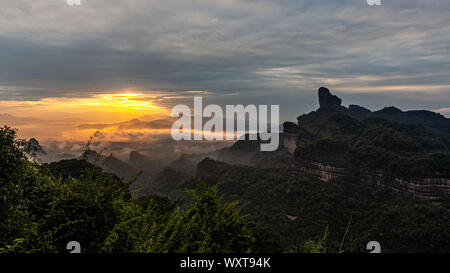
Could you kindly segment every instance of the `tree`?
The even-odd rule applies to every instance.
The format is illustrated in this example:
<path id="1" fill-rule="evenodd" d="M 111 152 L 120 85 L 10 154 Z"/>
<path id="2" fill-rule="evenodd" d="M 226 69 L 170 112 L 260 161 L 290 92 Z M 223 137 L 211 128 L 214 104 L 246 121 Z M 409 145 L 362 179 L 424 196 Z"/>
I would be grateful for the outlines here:
<path id="1" fill-rule="evenodd" d="M 250 252 L 255 239 L 252 234 L 245 216 L 241 216 L 239 210 L 235 208 L 237 203 L 222 203 L 217 196 L 217 187 L 206 188 L 205 184 L 199 183 L 196 190 L 187 191 L 192 198 L 192 203 L 184 210 L 161 198 L 151 197 L 146 207 L 139 206 L 135 203 L 123 209 L 126 216 L 112 231 L 106 241 L 105 247 L 108 252 L 141 252 L 164 253 L 215 253 Z"/>
<path id="2" fill-rule="evenodd" d="M 163 230 L 153 239 L 148 241 L 144 248 L 148 252 L 202 253 L 217 253 L 250 252 L 255 239 L 248 227 L 246 216 L 241 216 L 240 211 L 236 208 L 237 202 L 223 204 L 217 196 L 217 187 L 206 188 L 205 183 L 199 183 L 196 190 L 189 190 L 187 191 L 193 200 L 193 202 L 186 211 L 178 209 L 171 214 Z"/>
<path id="3" fill-rule="evenodd" d="M 26 153 L 27 142 L 17 138 L 17 131 L 6 126 L 0 128 L 0 231 L 0 251 L 16 251 L 24 248 L 31 249 L 31 241 L 36 240 L 38 232 L 37 227 L 38 225 L 33 214 L 36 209 L 35 205 L 38 203 L 36 199 L 44 189 L 39 186 L 40 177 L 36 168 L 28 162 Z"/>

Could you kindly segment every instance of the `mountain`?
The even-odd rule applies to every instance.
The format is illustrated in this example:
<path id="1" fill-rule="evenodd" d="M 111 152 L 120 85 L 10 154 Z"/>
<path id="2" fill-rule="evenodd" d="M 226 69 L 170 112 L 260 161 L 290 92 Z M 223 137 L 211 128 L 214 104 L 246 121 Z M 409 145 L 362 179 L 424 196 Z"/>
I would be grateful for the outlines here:
<path id="1" fill-rule="evenodd" d="M 172 162 L 171 161 L 170 167 L 177 169 L 189 174 L 194 175 L 197 167 L 197 164 L 206 158 L 211 158 L 215 159 L 219 157 L 219 154 L 223 149 L 219 150 L 207 153 L 195 154 L 182 154 L 179 158 Z"/>
<path id="2" fill-rule="evenodd" d="M 316 175 L 306 172 L 293 174 L 289 169 L 281 166 L 253 166 L 233 165 L 205 158 L 198 166 L 196 178 L 204 181 L 209 185 L 216 185 L 226 201 L 239 201 L 244 213 L 249 213 L 252 220 L 271 229 L 281 236 L 284 252 L 299 251 L 310 238 L 322 238 L 324 231 L 328 229 L 329 233 L 327 248 L 338 249 L 350 221 L 350 230 L 345 241 L 343 252 L 364 252 L 367 242 L 374 240 L 382 242 L 384 252 L 445 252 L 450 250 L 450 239 L 448 232 L 450 225 L 450 205 L 432 205 L 416 199 L 406 192 L 397 192 L 381 187 L 369 187 L 365 184 L 354 180 L 345 179 L 331 183 L 324 183 Z"/>
<path id="3" fill-rule="evenodd" d="M 172 198 L 176 198 L 183 193 L 183 186 L 185 182 L 193 177 L 187 173 L 175 168 L 171 167 L 166 167 L 152 179 L 151 179 L 134 187 L 138 190 L 136 190 L 136 196 L 145 196 L 154 194 L 168 196 Z"/>
<path id="4" fill-rule="evenodd" d="M 340 99 L 330 93 L 328 89 L 321 87 L 318 92 L 320 109 L 298 117 L 298 124 L 290 123 L 284 123 L 283 145 L 289 148 L 293 155 L 291 166 L 293 173 L 313 173 L 323 181 L 339 181 L 348 179 L 371 185 L 376 185 L 386 187 L 396 191 L 403 191 L 411 193 L 416 197 L 433 202 L 440 202 L 447 199 L 450 195 L 450 159 L 449 152 L 450 148 L 449 125 L 450 120 L 438 114 L 427 111 L 411 111 L 405 112 L 395 107 L 386 107 L 378 111 L 373 112 L 361 106 L 352 105 L 348 108 L 342 106 Z"/>
<path id="5" fill-rule="evenodd" d="M 154 175 L 156 174 L 169 164 L 169 160 L 162 159 L 158 157 L 150 157 L 143 154 L 137 151 L 132 151 L 129 156 L 128 163 L 129 165 L 133 166 L 133 168 L 144 171 L 146 174 L 150 175 Z"/>
<path id="6" fill-rule="evenodd" d="M 361 106 L 352 105 L 347 108 L 342 105 L 342 100 L 324 87 L 318 89 L 319 110 L 298 117 L 298 124 L 287 122 L 283 124 L 283 132 L 280 136 L 281 145 L 278 150 L 271 152 L 260 152 L 261 140 L 250 140 L 248 135 L 231 146 L 207 153 L 191 154 L 182 154 L 175 160 L 170 161 L 168 153 L 162 153 L 164 157 L 150 157 L 135 151 L 131 152 L 128 163 L 123 162 L 111 156 L 101 159 L 104 169 L 129 180 L 141 170 L 145 172 L 132 187 L 134 191 L 144 190 L 138 194 L 159 193 L 170 194 L 170 189 L 180 192 L 180 178 L 171 184 L 165 178 L 170 171 L 179 173 L 174 176 L 185 178 L 195 175 L 198 171 L 197 164 L 208 158 L 234 165 L 247 165 L 259 167 L 279 167 L 292 176 L 311 174 L 321 181 L 339 183 L 350 181 L 372 187 L 379 187 L 410 194 L 414 197 L 433 203 L 443 203 L 450 197 L 450 137 L 438 128 L 445 129 L 449 120 L 438 114 L 427 111 L 410 111 L 406 112 L 394 107 L 387 107 L 373 112 Z M 93 163 L 95 155 L 88 156 Z"/>
<path id="7" fill-rule="evenodd" d="M 352 105 L 348 108 L 342 106 L 342 100 L 330 92 L 327 88 L 321 87 L 318 91 L 320 109 L 298 117 L 298 124 L 286 121 L 283 125 L 283 132 L 280 136 L 281 145 L 276 152 L 260 152 L 260 140 L 249 140 L 248 135 L 230 147 L 221 149 L 216 157 L 209 157 L 232 165 L 271 166 L 284 166 L 291 175 L 313 174 L 322 181 L 339 183 L 344 180 L 350 180 L 367 185 L 388 188 L 394 191 L 408 192 L 417 198 L 434 203 L 444 202 L 450 195 L 450 137 L 444 132 L 449 120 L 441 115 L 427 111 L 410 111 L 406 112 L 394 107 L 386 107 L 378 111 L 373 112 L 361 106 Z M 188 170 L 193 169 L 193 161 Z"/>
<path id="8" fill-rule="evenodd" d="M 347 108 L 341 105 L 342 101 L 341 99 L 334 95 L 325 87 L 321 87 L 318 91 L 319 101 L 320 108 L 310 113 L 302 115 L 297 118 L 298 125 L 314 133 L 322 134 L 326 134 L 321 127 L 327 120 L 330 117 L 337 114 L 343 114 L 348 115 L 359 120 L 370 118 L 381 118 L 400 123 L 420 125 L 432 130 L 437 133 L 450 137 L 450 120 L 441 114 L 429 111 L 423 110 L 403 111 L 395 107 L 391 106 L 373 112 L 370 110 L 358 105 L 351 105 Z"/>
<path id="9" fill-rule="evenodd" d="M 389 107 L 373 112 L 361 106 L 352 105 L 347 108 L 342 105 L 342 100 L 324 88 L 320 88 L 318 94 L 320 109 L 298 117 L 298 123 L 285 122 L 280 136 L 281 144 L 277 152 L 265 153 L 258 152 L 260 141 L 240 140 L 231 147 L 220 151 L 218 160 L 206 159 L 198 164 L 195 178 L 204 181 L 211 186 L 216 185 L 226 201 L 238 200 L 244 212 L 249 213 L 254 221 L 268 226 L 282 237 L 284 251 L 298 251 L 311 238 L 320 238 L 325 230 L 330 231 L 327 247 L 337 249 L 349 225 L 345 252 L 362 252 L 367 242 L 374 239 L 382 241 L 384 252 L 396 251 L 445 252 L 450 244 L 448 233 L 450 226 L 450 139 L 446 131 L 448 119 L 438 114 L 427 111 L 403 111 L 394 107 Z M 193 186 L 188 180 L 183 186 Z"/>
<path id="10" fill-rule="evenodd" d="M 101 167 L 105 172 L 114 174 L 126 181 L 134 178 L 140 171 L 127 163 L 113 156 L 113 154 L 106 156 L 93 150 L 88 150 L 83 153 L 84 154 L 80 157 L 85 159 L 91 163 Z"/>
<path id="11" fill-rule="evenodd" d="M 8 114 L 0 114 L 0 124 L 3 125 L 15 126 L 31 124 L 42 122 L 42 120 L 36 118 L 30 117 L 19 117 Z"/>
<path id="12" fill-rule="evenodd" d="M 238 201 L 242 212 L 249 215 L 251 221 L 265 228 L 279 238 L 282 252 L 302 252 L 306 243 L 322 238 L 325 232 L 328 236 L 326 248 L 335 250 L 340 249 L 345 252 L 365 252 L 367 242 L 375 240 L 382 243 L 383 252 L 450 252 L 450 138 L 445 132 L 448 120 L 437 114 L 427 111 L 403 111 L 394 107 L 387 107 L 373 112 L 358 105 L 342 106 L 342 100 L 324 88 L 320 88 L 318 94 L 320 108 L 298 118 L 298 123 L 284 122 L 279 149 L 273 152 L 260 152 L 261 140 L 250 140 L 248 135 L 236 142 L 230 147 L 220 148 L 213 152 L 183 153 L 163 167 L 159 156 L 163 150 L 157 147 L 144 152 L 132 152 L 127 163 L 120 161 L 112 156 L 104 157 L 92 152 L 87 154 L 91 162 L 106 162 L 104 169 L 127 176 L 142 169 L 145 174 L 130 186 L 132 191 L 137 196 L 157 194 L 171 197 L 184 205 L 187 200 L 185 190 L 196 188 L 198 180 L 216 187 L 225 202 Z M 80 169 L 79 162 L 66 161 L 52 168 L 65 173 L 72 169 Z"/>

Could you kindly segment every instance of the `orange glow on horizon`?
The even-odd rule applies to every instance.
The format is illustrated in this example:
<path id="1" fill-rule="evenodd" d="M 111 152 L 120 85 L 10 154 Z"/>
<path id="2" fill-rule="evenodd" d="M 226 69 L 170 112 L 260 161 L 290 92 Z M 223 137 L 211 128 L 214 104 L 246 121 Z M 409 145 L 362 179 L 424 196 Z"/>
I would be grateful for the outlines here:
<path id="1" fill-rule="evenodd" d="M 125 93 L 109 93 L 99 94 L 84 98 L 62 98 L 54 97 L 44 98 L 38 101 L 1 101 L 1 108 L 0 113 L 7 113 L 22 117 L 26 117 L 31 116 L 41 118 L 57 117 L 62 118 L 69 116 L 74 117 L 78 114 L 80 119 L 92 121 L 110 121 L 125 120 L 139 117 L 145 115 L 150 115 L 169 116 L 169 110 L 156 104 L 156 100 L 157 96 L 133 92 L 127 92 Z"/>
<path id="2" fill-rule="evenodd" d="M 139 134 L 146 138 L 154 134 L 167 134 L 168 129 L 144 128 L 121 128 L 115 124 L 136 119 L 147 121 L 169 118 L 170 112 L 165 107 L 158 105 L 158 99 L 165 94 L 147 94 L 129 90 L 115 93 L 103 93 L 83 98 L 53 97 L 44 98 L 37 101 L 0 101 L 0 114 L 8 114 L 14 117 L 9 121 L 0 120 L 10 126 L 18 129 L 20 136 L 25 138 L 36 137 L 40 139 L 52 139 L 81 140 L 88 139 L 96 130 L 95 125 L 88 129 L 79 126 L 89 124 L 100 124 L 104 128 L 99 129 L 107 139 L 116 141 L 125 140 L 128 134 Z"/>

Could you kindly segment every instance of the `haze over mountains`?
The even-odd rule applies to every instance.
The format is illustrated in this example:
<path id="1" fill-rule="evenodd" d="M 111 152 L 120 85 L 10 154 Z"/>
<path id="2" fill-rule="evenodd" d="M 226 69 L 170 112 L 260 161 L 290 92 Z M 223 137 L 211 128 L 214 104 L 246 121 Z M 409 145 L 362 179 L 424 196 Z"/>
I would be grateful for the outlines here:
<path id="1" fill-rule="evenodd" d="M 375 112 L 358 105 L 342 106 L 342 100 L 324 87 L 318 89 L 319 108 L 315 111 L 297 117 L 297 124 L 290 122 L 284 123 L 284 131 L 281 135 L 281 146 L 276 152 L 266 153 L 259 150 L 259 141 L 238 141 L 234 144 L 227 142 L 185 141 L 177 142 L 170 139 L 161 139 L 144 148 L 137 146 L 135 151 L 125 143 L 113 143 L 110 149 L 99 154 L 93 150 L 98 150 L 99 145 L 91 147 L 87 155 L 88 160 L 102 166 L 106 170 L 126 179 L 134 177 L 140 170 L 145 171 L 133 188 L 144 188 L 143 192 L 148 192 L 146 182 L 158 180 L 162 172 L 168 167 L 188 175 L 195 175 L 198 164 L 207 157 L 231 164 L 250 165 L 284 164 L 293 160 L 291 154 L 295 154 L 295 158 L 304 157 L 303 152 L 299 152 L 297 148 L 313 143 L 323 137 L 331 137 L 332 144 L 325 142 L 319 145 L 331 145 L 329 150 L 318 156 L 326 159 L 322 162 L 313 162 L 310 157 L 310 163 L 297 169 L 316 173 L 321 179 L 330 180 L 350 174 L 342 165 L 351 164 L 344 159 L 347 154 L 358 152 L 361 147 L 350 147 L 345 150 L 347 140 L 343 141 L 342 147 L 334 146 L 336 141 L 342 141 L 343 135 L 353 141 L 359 138 L 370 147 L 376 143 L 378 149 L 380 145 L 385 145 L 386 150 L 377 151 L 383 155 L 371 155 L 381 157 L 386 154 L 398 154 L 387 160 L 391 163 L 396 160 L 406 162 L 414 155 L 420 154 L 448 152 L 450 145 L 450 119 L 430 111 L 403 111 L 391 105 Z M 421 184 L 414 179 L 439 179 L 435 181 L 428 180 L 425 192 L 417 194 L 423 197 L 439 200 L 446 196 L 446 193 L 435 193 L 431 188 L 433 183 L 442 184 L 444 191 L 448 191 L 448 172 L 445 166 L 435 173 L 431 170 L 423 170 L 418 177 L 400 173 L 399 179 L 413 179 L 413 183 L 401 182 L 407 185 L 415 184 L 418 189 Z M 146 123 L 136 119 L 128 122 L 118 123 L 118 126 L 167 126 L 168 120 L 158 120 Z M 50 156 L 43 155 L 44 161 L 79 158 L 81 154 L 62 153 Z M 114 154 L 114 146 L 119 149 L 124 147 L 121 158 Z M 420 159 L 427 162 L 432 165 L 435 159 Z M 316 154 L 323 147 L 315 147 L 312 152 Z M 380 140 L 366 139 L 370 137 L 381 138 Z M 335 153 L 327 157 L 327 153 Z M 382 183 L 373 181 L 369 183 Z"/>
<path id="2" fill-rule="evenodd" d="M 260 152 L 260 140 L 247 140 L 248 135 L 243 139 L 236 142 L 175 141 L 163 138 L 147 143 L 145 147 L 140 143 L 108 142 L 110 150 L 103 150 L 102 139 L 78 144 L 83 153 L 64 153 L 49 155 L 49 149 L 34 138 L 29 140 L 28 146 L 39 153 L 29 159 L 55 162 L 41 165 L 42 170 L 64 180 L 82 176 L 86 160 L 128 183 L 131 194 L 137 197 L 159 195 L 168 196 L 185 206 L 187 201 L 185 190 L 195 188 L 198 180 L 209 186 L 216 186 L 226 202 L 239 201 L 243 213 L 248 213 L 251 219 L 258 227 L 258 235 L 271 242 L 266 251 L 296 252 L 304 250 L 310 238 L 321 238 L 326 230 L 330 232 L 328 247 L 338 249 L 347 226 L 351 226 L 344 249 L 348 252 L 362 252 L 368 240 L 381 240 L 385 252 L 409 251 L 430 252 L 448 252 L 450 244 L 450 156 L 449 119 L 429 111 L 403 111 L 394 107 L 387 107 L 377 111 L 371 111 L 357 105 L 342 107 L 342 100 L 325 88 L 320 88 L 317 94 L 320 107 L 311 113 L 300 115 L 295 122 L 284 122 L 279 149 L 273 152 Z M 140 125 L 140 119 L 125 123 L 117 122 L 114 126 Z M 55 146 L 57 151 L 71 146 Z M 116 151 L 121 151 L 120 156 L 116 156 Z M 152 125 L 160 126 L 159 121 Z"/>
<path id="3" fill-rule="evenodd" d="M 387 1 L 374 6 L 363 0 L 269 0 L 259 1 L 237 0 L 156 1 L 140 0 L 81 0 L 81 5 L 72 6 L 64 0 L 3 0 L 0 18 L 0 252 L 65 252 L 67 241 L 78 240 L 86 252 L 315 252 L 365 252 L 368 241 L 381 241 L 383 252 L 450 252 L 450 1 L 446 0 L 405 0 Z M 203 111 L 206 105 L 258 105 L 279 105 L 280 127 L 278 150 L 262 152 L 257 130 L 242 130 L 243 137 L 235 141 L 173 141 L 170 128 L 179 117 L 172 117 L 173 106 L 180 105 L 195 109 L 195 97 L 202 97 Z M 194 127 L 192 135 L 204 134 Z"/>
<path id="4" fill-rule="evenodd" d="M 17 128 L 21 136 L 36 138 L 47 152 L 43 160 L 47 162 L 80 156 L 87 141 L 96 131 L 100 131 L 93 143 L 97 150 L 107 149 L 107 153 L 112 153 L 120 159 L 126 161 L 132 151 L 146 150 L 150 146 L 160 146 L 168 143 L 173 144 L 170 140 L 170 128 L 175 118 L 167 117 L 163 115 L 156 115 L 144 116 L 125 121 L 120 121 L 115 123 L 107 122 L 101 123 L 66 117 L 46 119 L 31 117 L 19 117 L 9 114 L 0 114 L 0 122 Z M 393 106 L 388 106 L 377 111 L 373 111 L 358 105 L 351 105 L 344 107 L 340 98 L 330 94 L 328 89 L 322 87 L 319 91 L 319 109 L 308 114 L 299 117 L 298 122 L 304 122 L 310 126 L 309 131 L 317 133 L 325 117 L 338 113 L 349 115 L 360 120 L 371 117 L 378 117 L 401 123 L 421 124 L 442 134 L 450 135 L 449 119 L 442 115 L 434 112 L 421 110 L 413 111 L 403 111 Z M 210 152 L 212 149 L 194 149 L 190 151 L 188 147 L 180 153 L 197 153 Z M 176 151 L 177 156 L 181 155 Z M 56 134 L 60 136 L 55 138 Z"/>
<path id="5" fill-rule="evenodd" d="M 376 239 L 382 241 L 385 252 L 395 251 L 446 252 L 450 244 L 450 139 L 448 135 L 448 119 L 438 114 L 427 111 L 402 111 L 393 107 L 372 112 L 360 106 L 342 107 L 342 100 L 325 88 L 320 88 L 318 94 L 320 109 L 298 117 L 298 123 L 285 122 L 279 149 L 273 152 L 260 152 L 260 140 L 240 140 L 232 145 L 221 143 L 222 147 L 209 146 L 210 152 L 182 153 L 175 157 L 163 144 L 152 152 L 132 151 L 128 159 L 124 161 L 89 150 L 83 155 L 90 161 L 128 181 L 135 179 L 129 188 L 134 196 L 163 195 L 176 199 L 183 205 L 187 201 L 184 189 L 193 189 L 199 179 L 210 186 L 216 186 L 226 202 L 239 201 L 242 211 L 251 215 L 251 220 L 265 228 L 261 235 L 278 241 L 277 251 L 301 251 L 309 238 L 321 238 L 325 229 L 330 231 L 328 246 L 337 250 L 347 226 L 351 225 L 345 249 L 349 252 L 361 252 L 368 241 Z M 57 162 L 46 165 L 56 176 L 77 175 L 81 160 L 72 159 Z M 193 141 L 192 145 L 198 144 L 200 149 L 206 143 Z M 177 142 L 168 142 L 172 146 L 177 147 Z"/>

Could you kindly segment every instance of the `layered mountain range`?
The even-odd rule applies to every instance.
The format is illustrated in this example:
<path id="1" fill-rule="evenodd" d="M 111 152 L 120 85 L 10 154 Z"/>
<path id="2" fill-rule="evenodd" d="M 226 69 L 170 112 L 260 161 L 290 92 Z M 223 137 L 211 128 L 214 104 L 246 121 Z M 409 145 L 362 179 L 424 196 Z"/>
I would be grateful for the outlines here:
<path id="1" fill-rule="evenodd" d="M 225 201 L 239 201 L 243 213 L 249 213 L 251 220 L 264 227 L 260 236 L 279 239 L 279 249 L 266 251 L 300 251 L 309 238 L 322 238 L 324 230 L 330 231 L 327 247 L 338 249 L 347 226 L 351 226 L 343 250 L 350 252 L 362 252 L 368 241 L 377 240 L 382 242 L 384 251 L 407 251 L 434 252 L 449 251 L 450 241 L 450 156 L 449 119 L 430 111 L 402 111 L 391 106 L 374 112 L 360 106 L 342 107 L 342 100 L 325 88 L 319 88 L 318 95 L 320 108 L 315 111 L 297 117 L 297 123 L 285 121 L 280 138 L 281 142 L 278 150 L 271 152 L 260 152 L 260 140 L 249 140 L 248 136 L 228 147 L 220 148 L 211 152 L 183 154 L 175 160 L 165 159 L 134 151 L 126 162 L 111 156 L 103 156 L 93 151 L 86 151 L 83 157 L 126 180 L 134 180 L 130 187 L 132 194 L 142 196 L 157 194 L 171 197 L 182 203 L 186 200 L 185 189 L 193 189 L 199 181 L 218 188 Z M 82 171 L 83 164 L 74 159 L 51 163 L 48 167 L 54 173 L 63 177 L 75 176 Z"/>

